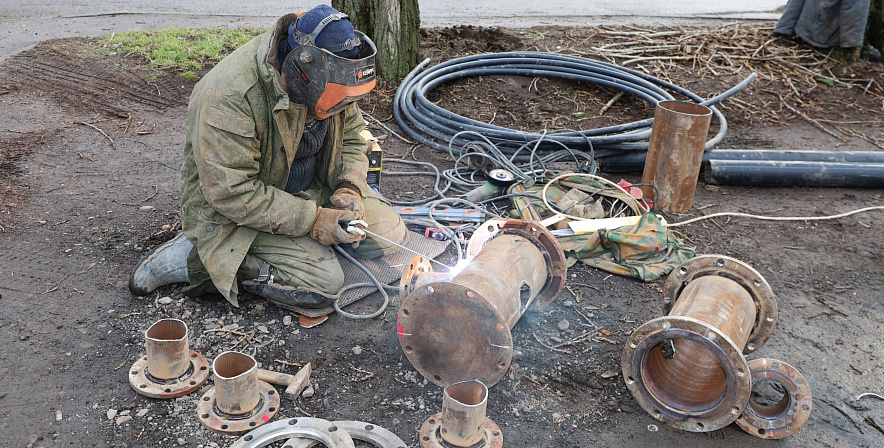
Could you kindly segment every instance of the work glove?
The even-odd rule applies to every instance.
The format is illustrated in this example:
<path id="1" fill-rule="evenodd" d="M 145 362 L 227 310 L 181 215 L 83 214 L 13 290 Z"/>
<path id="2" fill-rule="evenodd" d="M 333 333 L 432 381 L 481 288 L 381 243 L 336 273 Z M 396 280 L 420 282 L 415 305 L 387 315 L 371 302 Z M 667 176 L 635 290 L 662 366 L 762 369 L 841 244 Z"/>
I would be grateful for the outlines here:
<path id="1" fill-rule="evenodd" d="M 365 208 L 361 196 L 355 191 L 349 188 L 343 187 L 336 190 L 329 200 L 333 208 L 337 210 L 347 210 L 357 213 L 359 220 L 365 220 Z"/>
<path id="2" fill-rule="evenodd" d="M 310 231 L 310 237 L 326 246 L 337 244 L 345 244 L 358 243 L 366 237 L 355 232 L 355 234 L 348 233 L 345 228 L 350 221 L 359 219 L 356 212 L 348 210 L 340 210 L 318 207 L 317 212 L 316 219 Z"/>

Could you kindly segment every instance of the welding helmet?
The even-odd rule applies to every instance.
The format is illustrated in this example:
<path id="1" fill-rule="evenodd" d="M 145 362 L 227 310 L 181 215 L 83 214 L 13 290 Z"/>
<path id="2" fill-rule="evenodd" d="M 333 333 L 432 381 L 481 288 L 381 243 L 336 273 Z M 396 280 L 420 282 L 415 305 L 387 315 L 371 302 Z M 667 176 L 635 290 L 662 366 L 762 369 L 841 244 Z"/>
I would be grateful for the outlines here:
<path id="1" fill-rule="evenodd" d="M 354 30 L 354 37 L 338 44 L 321 48 L 316 45 L 316 39 L 328 24 L 340 20 L 349 20 L 345 14 L 337 12 L 328 15 L 317 23 L 311 32 L 307 33 L 295 26 L 290 27 L 290 36 L 297 44 L 284 59 L 282 71 L 285 79 L 286 90 L 290 100 L 307 106 L 309 114 L 315 118 L 324 119 L 341 111 L 348 105 L 368 94 L 376 86 L 375 56 L 377 51 L 373 42 L 365 34 Z M 339 54 L 347 54 L 353 57 L 338 56 Z M 297 20 L 302 20 L 303 12 Z"/>

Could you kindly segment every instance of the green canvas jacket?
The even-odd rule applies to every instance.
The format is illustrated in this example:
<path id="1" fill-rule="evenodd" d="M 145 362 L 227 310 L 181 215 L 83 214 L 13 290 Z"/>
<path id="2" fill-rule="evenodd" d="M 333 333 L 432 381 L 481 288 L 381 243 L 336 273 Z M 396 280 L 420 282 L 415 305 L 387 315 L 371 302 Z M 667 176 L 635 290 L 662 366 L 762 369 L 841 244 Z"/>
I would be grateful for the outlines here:
<path id="1" fill-rule="evenodd" d="M 217 289 L 233 306 L 238 306 L 236 273 L 259 231 L 298 237 L 308 234 L 316 217 L 317 204 L 302 195 L 292 195 L 283 191 L 305 126 L 308 111 L 304 105 L 292 103 L 285 92 L 284 79 L 278 72 L 277 48 L 295 14 L 280 18 L 272 28 L 233 52 L 202 78 L 192 92 L 187 110 L 184 160 L 181 172 L 182 192 L 181 216 L 184 233 L 195 246 L 201 263 Z M 328 134 L 317 157 L 315 180 L 332 189 L 347 183 L 365 195 L 368 190 L 365 179 L 368 163 L 364 150 L 367 142 L 358 134 L 366 125 L 357 106 L 353 104 L 340 113 L 330 118 Z"/>

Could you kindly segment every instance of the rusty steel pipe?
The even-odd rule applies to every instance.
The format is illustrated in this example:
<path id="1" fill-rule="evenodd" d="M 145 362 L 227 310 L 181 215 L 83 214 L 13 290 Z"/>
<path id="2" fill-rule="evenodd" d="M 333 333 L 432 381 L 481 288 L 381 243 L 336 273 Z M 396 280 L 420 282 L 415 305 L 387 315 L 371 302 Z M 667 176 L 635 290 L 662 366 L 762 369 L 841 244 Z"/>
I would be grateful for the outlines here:
<path id="1" fill-rule="evenodd" d="M 779 439 L 792 435 L 804 426 L 808 420 L 811 413 L 813 403 L 811 390 L 805 379 L 798 370 L 785 362 L 769 358 L 753 359 L 749 364 L 751 371 L 753 392 L 761 392 L 765 383 L 777 384 L 784 393 L 781 398 L 773 403 L 760 403 L 754 399 L 750 400 L 742 415 L 736 421 L 737 425 L 750 434 L 757 437 L 767 439 Z"/>
<path id="2" fill-rule="evenodd" d="M 158 379 L 167 380 L 182 377 L 191 367 L 187 325 L 183 321 L 176 319 L 163 319 L 153 324 L 145 333 L 145 341 L 147 361 L 147 368 L 150 375 Z"/>
<path id="3" fill-rule="evenodd" d="M 443 440 L 449 444 L 458 447 L 470 447 L 482 441 L 484 437 L 483 427 L 486 417 L 488 390 L 486 386 L 478 381 L 471 380 L 452 384 L 444 389 L 440 432 Z"/>
<path id="4" fill-rule="evenodd" d="M 503 437 L 499 427 L 490 419 L 486 415 L 488 392 L 487 386 L 480 381 L 468 380 L 449 385 L 444 389 L 442 411 L 432 416 L 425 421 L 420 430 L 420 443 L 422 448 L 466 448 L 470 447 L 503 448 Z"/>
<path id="5" fill-rule="evenodd" d="M 491 386 L 497 383 L 510 365 L 513 351 L 511 329 L 532 303 L 547 304 L 555 298 L 563 286 L 566 272 L 564 254 L 555 237 L 537 222 L 514 220 L 492 220 L 482 225 L 482 249 L 477 251 L 474 246 L 475 234 L 468 251 L 476 254 L 459 272 L 435 273 L 424 257 L 416 257 L 401 280 L 402 304 L 400 308 L 398 331 L 400 343 L 408 359 L 423 376 L 437 385 L 445 386 L 462 381 L 474 379 Z"/>
<path id="6" fill-rule="evenodd" d="M 214 377 L 216 407 L 223 413 L 230 415 L 240 415 L 249 413 L 259 405 L 260 397 L 258 382 L 257 363 L 251 356 L 237 352 L 224 352 L 215 359 L 212 365 Z"/>
<path id="7" fill-rule="evenodd" d="M 657 106 L 642 179 L 643 183 L 656 186 L 656 190 L 650 187 L 642 187 L 644 196 L 653 200 L 657 209 L 668 212 L 680 213 L 689 210 L 692 206 L 703 155 L 712 115 L 712 110 L 702 105 L 683 101 L 660 101 Z"/>
<path id="8" fill-rule="evenodd" d="M 764 343 L 771 333 L 776 320 L 776 299 L 768 284 L 754 269 L 735 259 L 718 255 L 696 257 L 686 262 L 672 273 L 665 284 L 663 306 L 666 316 L 651 320 L 640 327 L 629 337 L 622 359 L 623 374 L 630 392 L 648 413 L 668 425 L 693 432 L 707 432 L 726 426 L 739 417 L 748 403 L 751 390 L 751 373 L 743 354 L 754 351 Z"/>

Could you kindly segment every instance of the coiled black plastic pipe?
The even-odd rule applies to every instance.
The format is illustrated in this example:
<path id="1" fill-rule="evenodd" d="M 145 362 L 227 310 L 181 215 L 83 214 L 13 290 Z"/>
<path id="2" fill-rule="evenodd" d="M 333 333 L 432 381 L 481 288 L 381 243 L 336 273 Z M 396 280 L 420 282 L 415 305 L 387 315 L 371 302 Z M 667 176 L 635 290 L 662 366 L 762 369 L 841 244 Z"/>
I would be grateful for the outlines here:
<path id="1" fill-rule="evenodd" d="M 441 108 L 426 98 L 428 92 L 446 83 L 462 78 L 492 75 L 512 75 L 566 79 L 609 87 L 634 95 L 654 105 L 659 101 L 675 99 L 668 91 L 675 92 L 710 108 L 719 124 L 718 133 L 706 143 L 706 148 L 711 148 L 721 141 L 727 131 L 727 120 L 713 105 L 740 91 L 756 78 L 754 73 L 737 85 L 712 99 L 706 100 L 681 87 L 646 74 L 608 63 L 580 57 L 540 52 L 508 52 L 469 56 L 448 61 L 421 72 L 429 63 L 429 58 L 423 61 L 401 83 L 394 100 L 394 114 L 401 128 L 416 140 L 435 149 L 447 152 L 450 142 L 455 146 L 462 146 L 475 136 L 466 133 L 454 140 L 454 135 L 463 131 L 474 131 L 484 136 L 500 147 L 503 152 L 511 154 L 527 142 L 542 139 L 540 151 L 545 152 L 561 149 L 560 145 L 553 144 L 552 140 L 576 149 L 594 150 L 597 157 L 627 151 L 647 151 L 653 118 L 593 130 L 546 133 L 522 132 L 470 119 Z"/>

